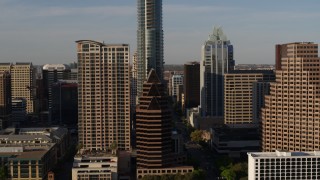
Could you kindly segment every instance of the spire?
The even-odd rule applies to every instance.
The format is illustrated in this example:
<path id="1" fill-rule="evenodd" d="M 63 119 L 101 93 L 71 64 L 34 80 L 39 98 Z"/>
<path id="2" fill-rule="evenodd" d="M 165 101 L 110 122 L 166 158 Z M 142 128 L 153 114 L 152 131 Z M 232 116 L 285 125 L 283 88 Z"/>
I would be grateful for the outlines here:
<path id="1" fill-rule="evenodd" d="M 221 26 L 214 26 L 212 33 L 212 34 L 209 35 L 209 37 L 208 41 L 212 41 L 213 42 L 221 40 L 223 41 L 227 41 L 227 37 L 226 36 L 223 32 L 223 30 Z"/>

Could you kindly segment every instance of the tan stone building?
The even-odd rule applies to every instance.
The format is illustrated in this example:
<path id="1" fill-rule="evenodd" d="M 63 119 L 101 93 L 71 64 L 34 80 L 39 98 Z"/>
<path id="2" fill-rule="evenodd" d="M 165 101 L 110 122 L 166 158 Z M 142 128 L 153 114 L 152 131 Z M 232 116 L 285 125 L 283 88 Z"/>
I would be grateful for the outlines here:
<path id="1" fill-rule="evenodd" d="M 129 45 L 125 44 L 111 45 L 89 40 L 81 40 L 77 42 L 78 70 L 78 121 L 79 143 L 82 144 L 84 149 L 93 150 L 109 150 L 111 145 L 115 146 L 121 150 L 130 150 L 130 90 L 129 67 Z"/>
<path id="2" fill-rule="evenodd" d="M 253 92 L 253 83 L 260 81 L 274 81 L 274 75 L 273 71 L 263 70 L 235 70 L 228 73 L 224 75 L 224 123 L 231 126 L 252 126 L 254 122 L 253 121 Z"/>
<path id="3" fill-rule="evenodd" d="M 35 94 L 36 90 L 35 83 L 35 76 L 34 69 L 32 63 L 18 63 L 14 64 L 8 63 L 0 63 L 0 72 L 2 71 L 6 71 L 10 72 L 11 76 L 11 84 L 12 99 L 19 98 L 25 98 L 27 103 L 27 113 L 33 113 L 35 109 Z"/>
<path id="4" fill-rule="evenodd" d="M 299 42 L 286 44 L 281 46 L 281 63 L 277 63 L 282 66 L 276 69 L 276 82 L 270 84 L 271 87 L 270 94 L 265 97 L 265 106 L 262 110 L 262 151 L 271 152 L 276 150 L 293 151 L 316 151 L 320 149 L 320 137 L 319 133 L 320 127 L 320 59 L 318 56 L 318 45 L 310 42 Z"/>

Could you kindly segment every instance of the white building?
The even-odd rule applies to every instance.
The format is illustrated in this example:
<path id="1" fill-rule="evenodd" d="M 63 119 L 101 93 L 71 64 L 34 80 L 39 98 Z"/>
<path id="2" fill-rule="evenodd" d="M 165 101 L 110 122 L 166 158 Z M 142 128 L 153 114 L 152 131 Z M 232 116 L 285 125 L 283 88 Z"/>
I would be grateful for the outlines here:
<path id="1" fill-rule="evenodd" d="M 94 152 L 84 152 L 76 155 L 74 159 L 72 171 L 72 180 L 76 180 L 80 179 L 85 180 L 97 179 L 104 180 L 117 180 L 118 178 L 118 157 L 114 155 L 100 152 L 98 153 Z"/>
<path id="2" fill-rule="evenodd" d="M 320 179 L 320 151 L 304 152 L 283 152 L 278 151 L 274 152 L 260 152 L 248 153 L 248 180 L 265 179 L 304 179 L 308 180 L 313 179 Z"/>
<path id="3" fill-rule="evenodd" d="M 172 86 L 171 84 L 172 88 L 172 93 L 171 93 L 173 97 L 177 97 L 178 95 L 178 91 L 179 85 L 183 85 L 183 75 L 181 74 L 174 74 L 172 77 Z"/>

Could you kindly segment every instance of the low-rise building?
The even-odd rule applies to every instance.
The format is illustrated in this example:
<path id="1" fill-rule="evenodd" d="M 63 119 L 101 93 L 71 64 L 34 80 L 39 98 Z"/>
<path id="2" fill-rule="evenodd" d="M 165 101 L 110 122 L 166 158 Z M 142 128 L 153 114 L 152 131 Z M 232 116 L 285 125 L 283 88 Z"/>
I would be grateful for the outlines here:
<path id="1" fill-rule="evenodd" d="M 211 138 L 209 141 L 210 147 L 215 151 L 220 154 L 224 155 L 228 155 L 230 157 L 238 158 L 245 157 L 248 152 L 255 152 L 259 150 L 260 148 L 260 139 L 259 132 L 257 128 L 231 128 L 227 126 L 222 126 L 224 127 L 211 128 L 210 130 Z"/>
<path id="2" fill-rule="evenodd" d="M 118 178 L 118 159 L 117 155 L 108 152 L 104 152 L 102 151 L 98 152 L 86 151 L 80 150 L 74 159 L 72 171 L 72 180 L 79 180 L 77 179 L 86 180 L 96 179 L 103 180 L 117 180 Z"/>
<path id="3" fill-rule="evenodd" d="M 70 137 L 67 129 L 63 128 L 55 127 L 52 128 L 48 127 L 46 128 L 8 128 L 0 132 L 0 156 L 1 164 L 7 167 L 8 173 L 8 178 L 12 180 L 22 180 L 26 179 L 31 180 L 39 180 L 46 179 L 49 171 L 53 169 L 56 165 L 59 159 L 63 158 L 69 147 Z"/>
<path id="4" fill-rule="evenodd" d="M 248 180 L 265 179 L 319 179 L 320 177 L 319 166 L 320 168 L 320 151 L 304 152 L 284 152 L 277 151 L 273 152 L 256 152 L 248 153 Z"/>
<path id="5" fill-rule="evenodd" d="M 143 168 L 139 168 L 137 171 L 137 179 L 139 180 L 143 178 L 144 176 L 149 175 L 156 175 L 173 174 L 185 174 L 193 172 L 194 168 L 191 166 L 177 166 L 177 167 L 159 168 L 151 169 Z"/>

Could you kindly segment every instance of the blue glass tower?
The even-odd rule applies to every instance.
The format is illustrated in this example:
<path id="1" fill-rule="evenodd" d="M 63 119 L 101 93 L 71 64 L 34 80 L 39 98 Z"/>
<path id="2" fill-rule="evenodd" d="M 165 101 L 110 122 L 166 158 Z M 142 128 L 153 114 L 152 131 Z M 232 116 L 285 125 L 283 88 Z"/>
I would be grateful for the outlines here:
<path id="1" fill-rule="evenodd" d="M 209 37 L 209 38 L 202 47 L 202 58 L 200 68 L 200 99 L 201 115 L 203 116 L 220 117 L 224 115 L 224 74 L 234 69 L 233 46 L 224 34 L 221 27 L 217 28 L 215 27 L 212 34 Z"/>
<path id="2" fill-rule="evenodd" d="M 162 18 L 162 0 L 137 0 L 138 6 L 138 19 L 137 42 L 137 94 L 140 98 L 142 91 L 142 85 L 145 80 L 150 69 L 155 69 L 156 73 L 160 80 L 164 79 L 163 78 L 163 63 L 164 65 L 163 56 L 163 41 Z"/>

